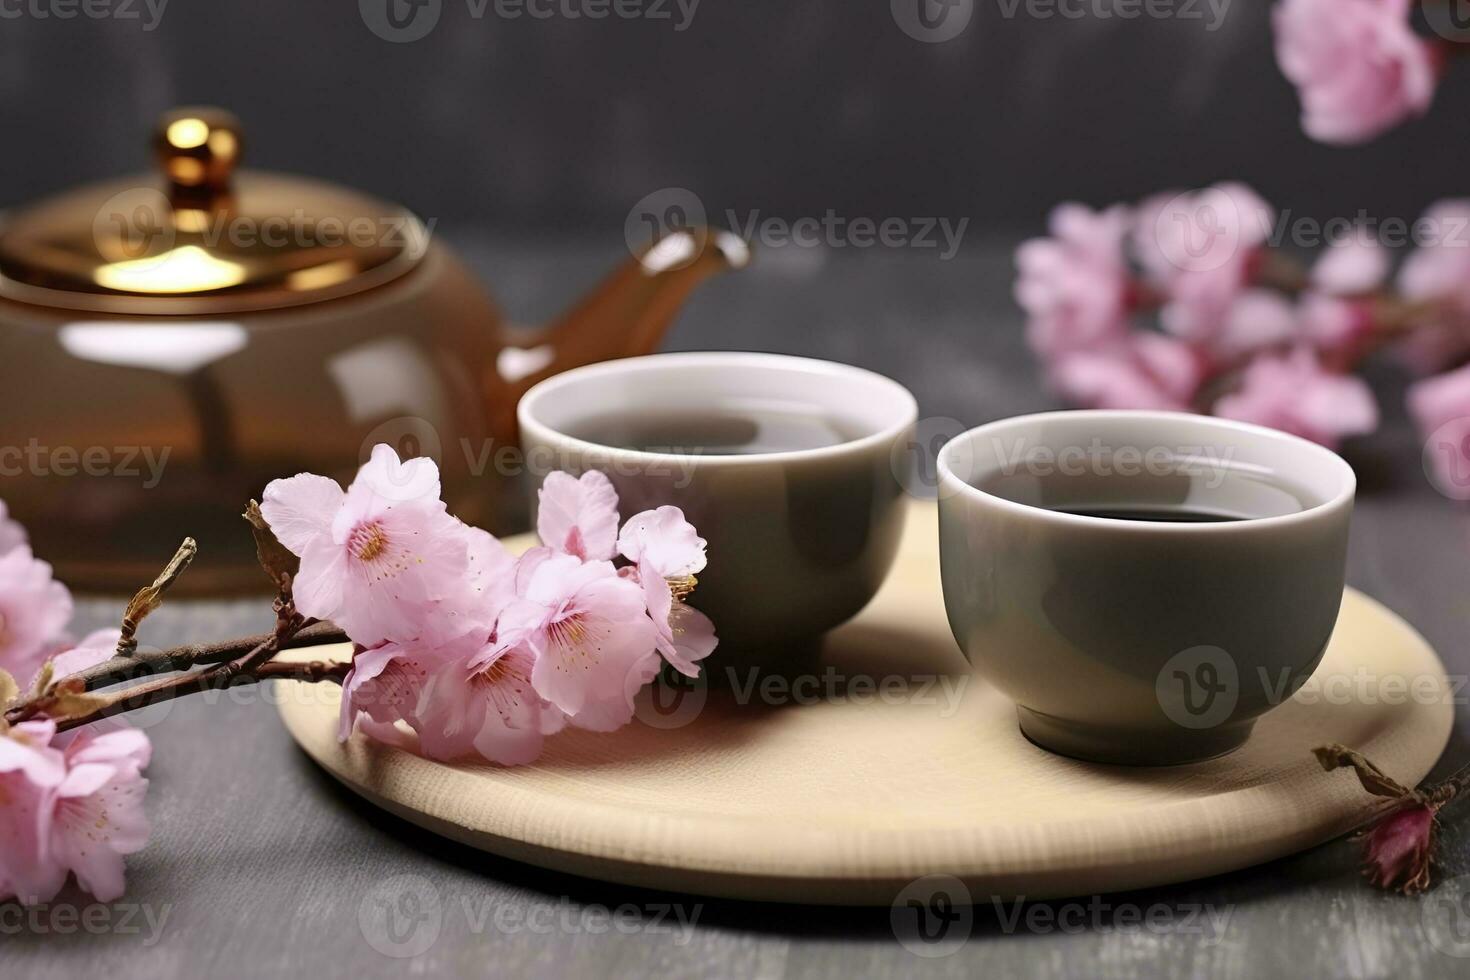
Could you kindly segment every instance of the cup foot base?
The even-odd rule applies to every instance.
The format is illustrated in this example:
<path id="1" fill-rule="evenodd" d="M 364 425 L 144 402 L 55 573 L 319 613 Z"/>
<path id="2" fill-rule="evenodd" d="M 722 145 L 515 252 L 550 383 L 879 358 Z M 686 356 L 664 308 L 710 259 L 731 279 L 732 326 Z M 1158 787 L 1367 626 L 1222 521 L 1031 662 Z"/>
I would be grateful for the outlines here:
<path id="1" fill-rule="evenodd" d="M 1205 761 L 1228 754 L 1247 742 L 1254 725 L 1254 720 L 1208 729 L 1193 730 L 1178 728 L 1168 731 L 1121 730 L 1074 722 L 1043 714 L 1018 705 L 1017 710 L 1021 732 L 1031 742 L 1044 750 L 1084 761 L 1133 766 L 1166 766 Z"/>

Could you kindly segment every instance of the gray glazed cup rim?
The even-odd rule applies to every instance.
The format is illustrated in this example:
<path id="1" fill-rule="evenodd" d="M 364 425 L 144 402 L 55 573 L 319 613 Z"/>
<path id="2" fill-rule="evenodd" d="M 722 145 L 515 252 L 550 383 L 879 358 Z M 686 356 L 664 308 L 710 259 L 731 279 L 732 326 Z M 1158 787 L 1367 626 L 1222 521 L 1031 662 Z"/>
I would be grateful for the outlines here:
<path id="1" fill-rule="evenodd" d="M 1027 414 L 1000 419 L 972 428 L 949 440 L 940 450 L 937 460 L 941 496 L 958 495 L 1033 519 L 1062 525 L 1123 533 L 1171 534 L 1228 534 L 1282 527 L 1316 520 L 1325 514 L 1351 504 L 1356 491 L 1356 476 L 1351 466 L 1336 453 L 1316 443 L 1288 433 L 1255 424 L 1186 412 L 1149 410 L 1081 409 Z M 980 489 L 955 472 L 956 457 L 984 438 L 1001 436 L 1012 430 L 1062 419 L 1099 425 L 1158 425 L 1181 426 L 1226 440 L 1253 440 L 1258 444 L 1288 447 L 1296 471 L 1284 475 L 1294 477 L 1306 471 L 1335 482 L 1334 492 L 1322 494 L 1309 506 L 1292 513 L 1220 522 L 1165 522 L 1075 514 L 1026 503 Z"/>
<path id="2" fill-rule="evenodd" d="M 568 370 L 537 383 L 524 394 L 517 406 L 517 419 L 522 432 L 544 443 L 555 442 L 651 463 L 697 459 L 701 466 L 749 466 L 765 463 L 813 460 L 872 450 L 894 441 L 918 420 L 917 400 L 902 384 L 874 371 L 834 361 L 773 353 L 711 351 L 661 353 L 602 362 Z M 834 392 L 840 387 L 850 399 L 875 394 L 888 400 L 885 407 L 867 403 L 869 409 L 886 408 L 881 424 L 857 438 L 818 448 L 744 454 L 667 453 L 610 446 L 576 438 L 543 418 L 542 405 L 582 387 L 610 379 L 633 378 L 657 385 L 656 375 L 717 368 L 728 390 L 738 390 L 740 373 L 783 374 L 828 385 Z M 841 411 L 851 407 L 845 399 L 833 398 L 823 402 L 796 396 L 796 400 Z"/>

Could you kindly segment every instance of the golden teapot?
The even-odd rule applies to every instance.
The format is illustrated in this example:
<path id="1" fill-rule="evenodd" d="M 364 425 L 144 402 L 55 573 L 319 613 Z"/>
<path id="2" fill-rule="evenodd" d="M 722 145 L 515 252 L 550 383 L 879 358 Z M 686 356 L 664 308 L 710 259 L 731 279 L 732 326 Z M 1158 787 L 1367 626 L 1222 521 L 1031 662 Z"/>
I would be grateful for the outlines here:
<path id="1" fill-rule="evenodd" d="M 540 331 L 512 329 L 457 257 L 410 211 L 331 184 L 272 173 L 236 171 L 243 140 L 238 120 L 220 109 L 194 108 L 169 112 L 158 124 L 155 143 L 162 173 L 85 187 L 0 216 L 0 497 L 29 531 L 37 555 L 53 563 L 60 579 L 82 590 L 128 592 L 147 582 L 185 534 L 200 538 L 200 556 L 180 586 L 215 595 L 265 586 L 239 513 L 271 479 L 309 470 L 347 482 L 375 442 L 438 458 L 449 509 L 469 522 L 493 528 L 506 474 L 515 469 L 515 404 L 531 384 L 572 366 L 651 351 L 694 285 L 717 271 L 745 264 L 746 243 L 726 232 L 691 227 L 669 233 L 608 278 L 558 322 Z"/>

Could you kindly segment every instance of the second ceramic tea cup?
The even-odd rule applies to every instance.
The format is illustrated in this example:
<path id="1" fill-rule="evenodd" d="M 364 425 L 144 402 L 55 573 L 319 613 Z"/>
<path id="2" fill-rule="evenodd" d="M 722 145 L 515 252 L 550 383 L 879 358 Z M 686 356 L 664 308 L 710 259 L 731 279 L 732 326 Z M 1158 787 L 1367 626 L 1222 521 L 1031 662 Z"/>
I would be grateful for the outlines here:
<path id="1" fill-rule="evenodd" d="M 870 371 L 825 361 L 770 354 L 713 352 L 665 354 L 625 359 L 568 371 L 536 385 L 520 400 L 518 415 L 528 467 L 541 477 L 554 468 L 579 473 L 594 469 L 605 472 L 619 493 L 623 517 L 668 503 L 680 507 L 708 543 L 709 563 L 690 602 L 713 620 L 721 641 L 708 666 L 718 670 L 798 666 L 810 659 L 824 633 L 851 618 L 871 600 L 893 563 L 905 518 L 904 494 L 892 462 L 895 446 L 906 442 L 918 416 L 915 398 L 898 383 Z"/>
<path id="2" fill-rule="evenodd" d="M 980 672 L 1017 703 L 1022 731 L 1035 743 L 1068 756 L 1115 763 L 1162 764 L 1193 761 L 1225 753 L 1245 742 L 1257 717 L 1293 694 L 1315 669 L 1333 631 L 1340 605 L 1355 477 L 1347 462 L 1321 446 L 1267 428 L 1177 412 L 1075 411 L 1011 418 L 976 428 L 950 441 L 939 454 L 941 567 L 946 606 L 954 637 Z"/>

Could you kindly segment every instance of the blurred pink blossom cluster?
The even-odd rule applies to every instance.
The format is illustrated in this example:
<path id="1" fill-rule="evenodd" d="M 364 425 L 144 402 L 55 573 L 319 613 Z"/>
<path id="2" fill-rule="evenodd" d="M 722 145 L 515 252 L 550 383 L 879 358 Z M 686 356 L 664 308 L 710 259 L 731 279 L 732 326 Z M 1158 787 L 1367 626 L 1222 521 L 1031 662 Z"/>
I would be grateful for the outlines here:
<path id="1" fill-rule="evenodd" d="M 1307 269 L 1271 245 L 1277 215 L 1252 189 L 1224 182 L 1200 191 L 1158 195 L 1132 207 L 1118 205 L 1099 211 L 1068 202 L 1052 211 L 1048 236 L 1024 242 L 1017 251 L 1016 299 L 1027 314 L 1027 336 L 1055 392 L 1077 406 L 1200 411 L 1282 429 L 1329 446 L 1376 429 L 1380 413 L 1370 388 L 1352 372 L 1374 350 L 1391 345 L 1419 373 L 1431 374 L 1456 364 L 1470 348 L 1470 201 L 1442 201 L 1423 216 L 1419 226 L 1445 232 L 1426 236 L 1393 274 L 1391 253 L 1360 228 L 1333 240 Z M 1409 395 L 1410 412 L 1427 432 L 1470 413 L 1470 367 L 1414 384 Z"/>
<path id="2" fill-rule="evenodd" d="M 1410 118 L 1424 114 L 1431 104 L 1447 53 L 1456 50 L 1447 38 L 1431 38 L 1417 34 L 1410 24 L 1417 0 L 1280 0 L 1273 12 L 1277 61 L 1284 75 L 1297 87 L 1302 105 L 1302 127 L 1309 136 L 1324 143 L 1349 144 L 1366 142 Z M 1455 0 L 1427 0 L 1426 17 L 1447 16 Z"/>
<path id="3" fill-rule="evenodd" d="M 549 474 L 540 492 L 538 531 L 543 544 L 515 558 L 495 538 L 452 517 L 441 500 L 437 467 L 428 459 L 401 461 L 390 447 L 379 445 L 347 491 L 326 477 L 305 474 L 272 482 L 260 508 L 280 542 L 302 560 L 294 591 L 299 613 L 339 624 L 359 648 L 344 684 L 340 735 L 345 741 L 357 725 L 377 740 L 416 746 L 427 757 L 443 760 L 482 759 L 505 765 L 525 764 L 540 756 L 545 738 L 568 726 L 602 732 L 615 730 L 632 720 L 635 694 L 667 663 L 691 677 L 717 644 L 711 621 L 685 602 L 706 562 L 705 543 L 678 508 L 666 506 L 634 515 L 620 525 L 616 490 L 601 472 Z"/>
<path id="4" fill-rule="evenodd" d="M 144 847 L 150 831 L 143 808 L 151 746 L 146 736 L 136 730 L 86 731 L 58 736 L 54 722 L 40 720 L 9 726 L 0 717 L 0 901 L 16 897 L 32 903 L 52 900 L 73 872 L 79 884 L 101 901 L 111 901 L 123 893 L 123 857 Z M 62 677 L 112 658 L 119 640 L 118 630 L 102 630 L 76 642 L 65 633 L 74 607 L 67 588 L 53 578 L 51 565 L 33 557 L 26 535 L 0 501 L 0 670 L 8 677 L 32 681 L 49 660 L 53 677 Z"/>

